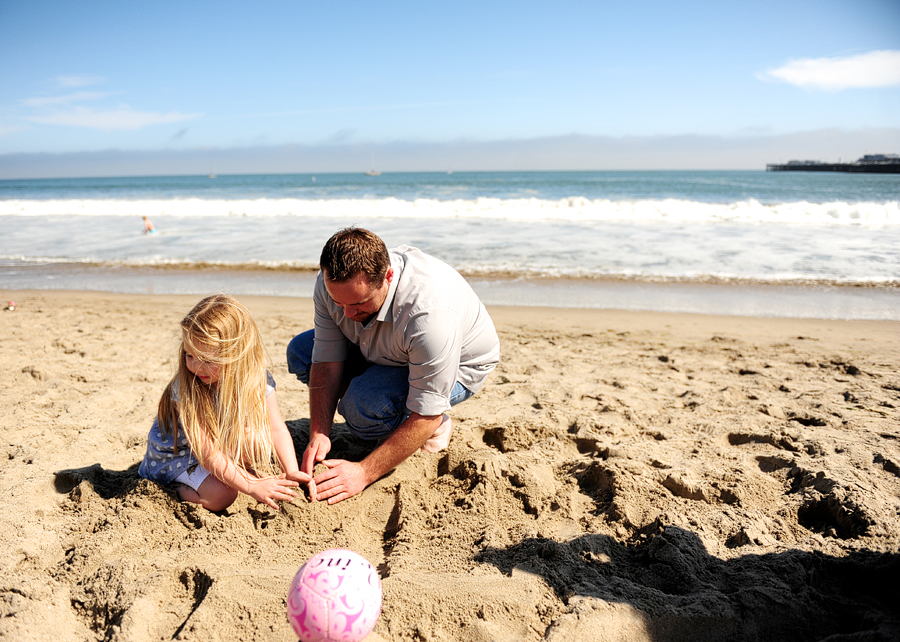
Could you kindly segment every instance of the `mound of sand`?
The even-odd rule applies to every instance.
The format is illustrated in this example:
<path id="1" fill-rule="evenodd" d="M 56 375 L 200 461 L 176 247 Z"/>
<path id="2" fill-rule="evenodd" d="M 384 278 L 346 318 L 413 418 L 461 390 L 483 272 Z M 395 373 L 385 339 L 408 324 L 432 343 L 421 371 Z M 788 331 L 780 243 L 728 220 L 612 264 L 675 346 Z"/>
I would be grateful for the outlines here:
<path id="1" fill-rule="evenodd" d="M 478 396 L 453 409 L 455 431 L 448 451 L 416 455 L 357 497 L 333 506 L 300 500 L 275 512 L 244 497 L 218 515 L 178 501 L 171 492 L 136 476 L 160 393 L 173 372 L 178 320 L 198 297 L 141 296 L 64 292 L 14 292 L 19 310 L 0 313 L 3 458 L 0 464 L 0 539 L 4 552 L 0 584 L 0 638 L 12 640 L 295 640 L 285 616 L 285 594 L 303 560 L 326 547 L 358 550 L 380 570 L 385 607 L 371 640 L 562 641 L 791 640 L 900 640 L 900 323 L 773 320 L 614 312 L 493 308 L 502 343 L 502 363 Z M 308 391 L 286 373 L 283 352 L 292 335 L 312 325 L 310 300 L 240 297 L 257 316 L 273 360 L 280 404 L 301 452 L 308 434 Z M 333 455 L 359 459 L 365 452 L 337 423 Z"/>

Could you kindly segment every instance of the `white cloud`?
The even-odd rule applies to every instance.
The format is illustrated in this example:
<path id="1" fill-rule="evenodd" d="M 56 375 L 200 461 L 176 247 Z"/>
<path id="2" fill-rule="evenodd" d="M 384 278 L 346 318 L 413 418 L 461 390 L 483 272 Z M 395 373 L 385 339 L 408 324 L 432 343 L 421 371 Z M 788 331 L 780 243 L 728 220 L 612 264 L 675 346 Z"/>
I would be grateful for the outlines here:
<path id="1" fill-rule="evenodd" d="M 96 110 L 80 107 L 44 116 L 33 116 L 26 119 L 32 122 L 43 124 L 79 127 L 109 131 L 114 130 L 134 130 L 151 125 L 179 122 L 199 117 L 202 114 L 193 114 L 171 113 L 165 114 L 154 112 L 138 112 L 125 104 L 115 109 L 109 110 Z"/>
<path id="2" fill-rule="evenodd" d="M 0 122 L 0 138 L 10 134 L 23 130 L 24 128 L 20 127 L 10 126 L 6 125 L 2 122 Z"/>
<path id="3" fill-rule="evenodd" d="M 21 101 L 24 105 L 32 107 L 41 107 L 51 105 L 69 104 L 75 102 L 79 102 L 102 99 L 114 94 L 111 92 L 95 92 L 82 91 L 61 96 L 28 98 Z"/>
<path id="4" fill-rule="evenodd" d="M 99 76 L 87 75 L 81 76 L 60 76 L 56 78 L 60 87 L 79 87 L 103 83 L 107 80 L 104 78 Z"/>
<path id="5" fill-rule="evenodd" d="M 882 50 L 844 58 L 822 58 L 794 60 L 781 67 L 757 74 L 759 79 L 781 81 L 798 86 L 836 91 L 851 88 L 868 88 L 900 85 L 900 51 L 892 50 Z"/>

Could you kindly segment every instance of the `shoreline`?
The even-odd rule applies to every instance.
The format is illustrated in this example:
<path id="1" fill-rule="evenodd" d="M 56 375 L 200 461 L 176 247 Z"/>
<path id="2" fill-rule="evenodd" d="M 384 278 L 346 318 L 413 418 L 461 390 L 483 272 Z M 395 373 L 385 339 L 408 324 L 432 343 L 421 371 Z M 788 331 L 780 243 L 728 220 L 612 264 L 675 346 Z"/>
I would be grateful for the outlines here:
<path id="1" fill-rule="evenodd" d="M 742 280 L 727 281 L 693 280 L 643 280 L 618 277 L 599 279 L 466 276 L 468 280 L 485 305 L 691 313 L 749 317 L 881 320 L 900 320 L 900 288 L 892 284 L 848 285 L 805 283 L 771 283 Z M 235 295 L 259 295 L 304 298 L 311 297 L 316 274 L 313 270 L 234 269 L 211 267 L 200 268 L 111 266 L 64 263 L 0 266 L 0 285 L 10 292 L 77 290 L 131 294 L 185 294 L 200 295 L 216 292 L 225 292 Z"/>
<path id="2" fill-rule="evenodd" d="M 880 339 L 896 339 L 900 348 L 900 319 L 832 319 L 809 317 L 768 317 L 660 310 L 633 310 L 609 308 L 569 308 L 554 306 L 485 304 L 497 325 L 510 324 L 532 329 L 557 327 L 561 331 L 595 331 L 609 323 L 638 331 L 651 331 L 659 327 L 674 328 L 679 332 L 690 332 L 690 328 L 725 324 L 743 336 L 766 335 L 771 328 L 785 333 L 795 326 L 808 330 L 832 332 L 829 328 L 843 328 L 833 337 L 840 342 L 840 335 L 850 328 L 857 327 L 861 330 L 849 332 L 847 336 L 857 339 L 872 331 Z M 102 310 L 102 304 L 163 306 L 186 310 L 209 292 L 198 293 L 140 292 L 136 293 L 83 289 L 31 289 L 13 290 L 0 288 L 0 314 L 13 314 L 25 310 L 32 299 L 40 309 L 44 304 L 58 304 Z M 263 294 L 240 293 L 232 296 L 251 302 L 267 315 L 293 308 L 312 322 L 313 298 Z M 13 294 L 16 298 L 16 311 L 2 310 L 6 302 Z M 763 328 L 762 332 L 753 332 L 754 327 Z M 309 329 L 298 325 L 298 331 Z"/>
<path id="3" fill-rule="evenodd" d="M 468 269 L 463 267 L 451 266 L 467 279 L 508 281 L 609 283 L 670 285 L 674 284 L 732 286 L 773 286 L 827 288 L 900 289 L 900 278 L 856 281 L 844 281 L 833 279 L 794 278 L 788 279 L 765 279 L 705 274 L 694 276 L 676 276 L 611 273 L 556 273 L 546 270 L 522 271 L 501 268 L 491 269 Z M 7 257 L 0 259 L 0 276 L 26 271 L 51 274 L 64 274 L 71 271 L 94 272 L 101 273 L 105 271 L 127 274 L 173 273 L 186 275 L 198 273 L 269 275 L 315 276 L 318 272 L 317 264 L 253 262 L 241 263 L 202 261 L 183 261 L 173 260 L 162 262 L 120 261 L 74 261 L 67 259 L 18 259 Z"/>

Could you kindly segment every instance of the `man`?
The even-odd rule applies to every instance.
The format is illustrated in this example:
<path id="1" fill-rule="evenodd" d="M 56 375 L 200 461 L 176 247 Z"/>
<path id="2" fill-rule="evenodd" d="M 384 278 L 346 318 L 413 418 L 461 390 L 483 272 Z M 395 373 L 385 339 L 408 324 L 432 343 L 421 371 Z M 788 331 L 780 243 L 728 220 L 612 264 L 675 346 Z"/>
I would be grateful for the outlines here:
<path id="1" fill-rule="evenodd" d="M 499 360 L 499 340 L 489 314 L 466 281 L 452 267 L 408 245 L 388 250 L 378 235 L 360 228 L 347 228 L 336 233 L 324 246 L 314 292 L 315 328 L 293 338 L 287 349 L 288 369 L 310 387 L 310 439 L 301 461 L 301 470 L 311 475 L 317 461 L 329 468 L 310 481 L 310 498 L 332 504 L 357 494 L 419 450 L 435 452 L 447 446 L 453 425 L 445 411 L 476 393 Z M 379 444 L 361 463 L 325 458 L 331 447 L 329 435 L 336 410 L 340 412 L 353 434 Z"/>

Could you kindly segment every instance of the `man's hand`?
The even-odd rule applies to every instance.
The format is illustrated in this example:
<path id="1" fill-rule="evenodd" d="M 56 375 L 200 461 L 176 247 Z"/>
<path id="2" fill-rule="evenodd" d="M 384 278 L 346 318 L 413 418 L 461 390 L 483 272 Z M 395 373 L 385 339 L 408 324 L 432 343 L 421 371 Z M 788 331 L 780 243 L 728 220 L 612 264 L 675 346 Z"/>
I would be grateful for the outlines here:
<path id="1" fill-rule="evenodd" d="M 319 433 L 311 435 L 310 441 L 305 450 L 303 455 L 301 467 L 301 473 L 307 475 L 309 479 L 309 492 L 311 501 L 316 501 L 317 497 L 317 489 L 316 481 L 312 476 L 314 467 L 317 462 L 322 462 L 331 448 L 331 442 L 329 436 Z"/>
<path id="2" fill-rule="evenodd" d="M 279 507 L 275 500 L 292 502 L 296 497 L 296 492 L 292 489 L 299 485 L 297 481 L 286 479 L 284 474 L 276 476 L 268 477 L 257 480 L 251 481 L 248 494 L 256 500 L 267 505 L 278 511 Z"/>
<path id="3" fill-rule="evenodd" d="M 329 504 L 333 504 L 358 494 L 369 485 L 388 473 L 419 449 L 441 424 L 443 415 L 427 416 L 412 413 L 409 417 L 380 445 L 361 462 L 357 463 L 339 459 L 325 460 L 316 456 L 316 461 L 322 461 L 328 469 L 314 478 L 309 484 L 311 500 L 327 499 Z M 304 456 L 304 466 L 313 466 L 313 456 L 310 450 L 317 441 L 314 436 Z M 331 447 L 329 441 L 322 455 Z"/>
<path id="4" fill-rule="evenodd" d="M 322 461 L 329 469 L 316 476 L 310 484 L 310 492 L 313 499 L 327 499 L 329 505 L 334 504 L 357 494 L 363 490 L 371 483 L 365 470 L 361 464 L 345 460 L 336 459 Z"/>

